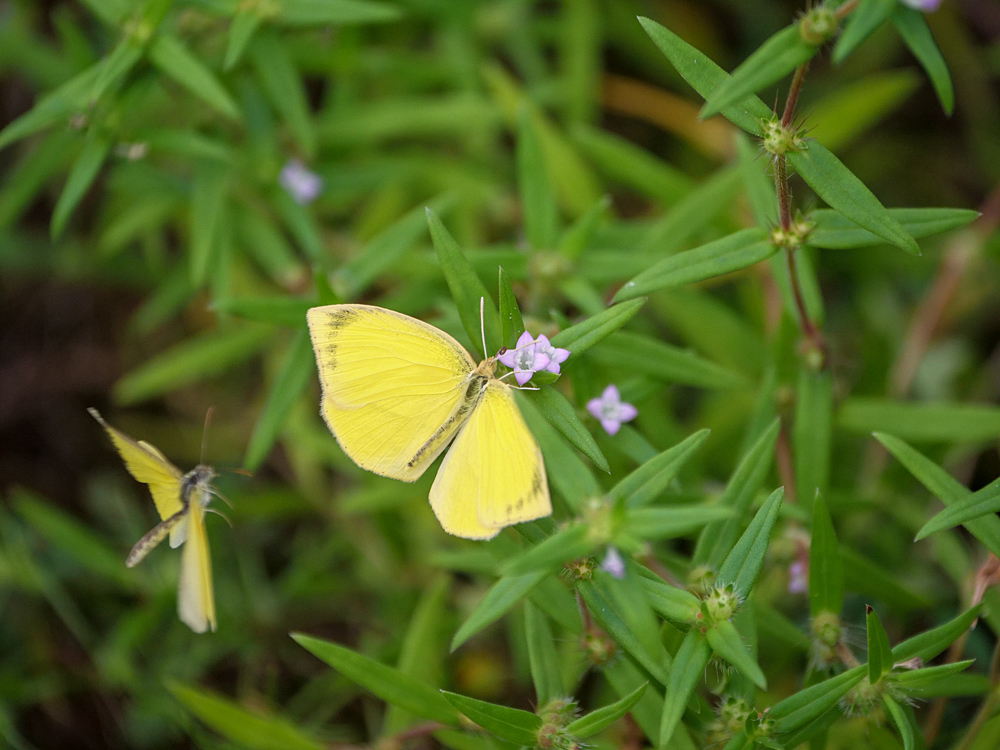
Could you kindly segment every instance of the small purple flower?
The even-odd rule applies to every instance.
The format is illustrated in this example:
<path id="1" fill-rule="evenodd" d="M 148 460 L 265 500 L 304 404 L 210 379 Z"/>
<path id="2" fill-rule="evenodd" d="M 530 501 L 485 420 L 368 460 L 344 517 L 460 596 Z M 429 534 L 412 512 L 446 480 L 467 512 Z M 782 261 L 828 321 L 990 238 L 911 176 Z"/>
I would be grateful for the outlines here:
<path id="1" fill-rule="evenodd" d="M 560 364 L 566 360 L 570 355 L 570 351 L 566 349 L 554 347 L 545 335 L 540 334 L 535 341 L 535 351 L 545 355 L 549 358 L 549 363 L 544 369 L 549 372 L 555 374 L 560 374 Z"/>
<path id="2" fill-rule="evenodd" d="M 534 373 L 548 369 L 550 365 L 550 357 L 538 349 L 537 343 L 528 332 L 524 331 L 518 340 L 515 348 L 506 351 L 498 357 L 500 362 L 513 370 L 518 383 L 521 387 L 530 380 Z"/>
<path id="3" fill-rule="evenodd" d="M 600 421 L 602 426 L 609 435 L 615 435 L 619 430 L 622 423 L 630 421 L 636 417 L 638 412 L 635 406 L 629 403 L 622 402 L 617 387 L 613 384 L 609 384 L 603 392 L 601 397 L 592 399 L 587 404 L 587 408 L 591 415 Z"/>
<path id="4" fill-rule="evenodd" d="M 932 12 L 938 9 L 941 3 L 941 0 L 900 0 L 904 4 L 910 7 L 923 12 Z"/>
<path id="5" fill-rule="evenodd" d="M 625 562 L 617 548 L 609 545 L 605 556 L 600 566 L 602 570 L 606 572 L 615 578 L 621 580 L 625 578 L 626 572 Z"/>
<path id="6" fill-rule="evenodd" d="M 304 205 L 312 202 L 317 198 L 323 186 L 323 181 L 321 177 L 308 169 L 300 160 L 294 158 L 287 161 L 281 171 L 279 178 L 279 183 L 292 197 L 298 203 Z"/>
<path id="7" fill-rule="evenodd" d="M 806 565 L 800 560 L 796 560 L 789 565 L 788 572 L 789 576 L 788 589 L 789 593 L 796 594 L 805 593 L 808 589 L 808 570 Z"/>

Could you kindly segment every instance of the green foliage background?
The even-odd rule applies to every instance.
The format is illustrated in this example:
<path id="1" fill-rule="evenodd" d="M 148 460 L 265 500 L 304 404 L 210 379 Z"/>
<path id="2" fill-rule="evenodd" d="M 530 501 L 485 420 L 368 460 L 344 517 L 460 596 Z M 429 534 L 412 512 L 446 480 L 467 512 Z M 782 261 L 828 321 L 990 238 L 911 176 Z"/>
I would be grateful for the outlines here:
<path id="1" fill-rule="evenodd" d="M 996 524 L 999 426 L 997 180 L 1000 173 L 1000 12 L 987 0 L 950 3 L 927 17 L 937 48 L 892 0 L 862 1 L 843 34 L 812 61 L 796 111 L 815 144 L 810 157 L 791 157 L 793 202 L 817 232 L 796 255 L 803 302 L 829 350 L 825 359 L 799 327 L 787 265 L 767 234 L 778 222 L 768 161 L 756 141 L 722 118 L 699 121 L 701 100 L 664 55 L 674 35 L 730 71 L 761 47 L 764 73 L 735 80 L 736 104 L 752 92 L 781 111 L 789 80 L 762 43 L 806 10 L 800 3 L 738 0 L 243 0 L 13 2 L 0 7 L 0 740 L 13 748 L 322 747 L 504 747 L 533 743 L 541 726 L 556 725 L 598 747 L 735 745 L 920 747 L 920 732 L 941 747 L 997 747 L 996 590 L 987 588 L 980 626 L 966 635 L 977 571 L 1000 546 Z M 558 383 L 519 400 L 545 454 L 556 515 L 479 544 L 446 537 L 425 502 L 433 471 L 412 486 L 372 476 L 345 457 L 322 423 L 304 312 L 312 305 L 358 300 L 428 319 L 477 352 L 479 285 L 508 313 L 514 300 L 532 334 L 574 330 L 575 351 Z M 220 628 L 197 637 L 175 618 L 178 554 L 159 549 L 133 571 L 123 567 L 126 551 L 156 520 L 145 489 L 131 482 L 86 407 L 190 469 L 198 460 L 205 409 L 215 406 L 206 459 L 218 468 L 251 470 L 219 479 L 232 525 L 209 518 Z M 885 206 L 967 209 L 892 215 L 899 246 L 919 238 L 919 258 L 823 208 L 861 193 L 843 176 L 813 178 L 822 145 L 837 155 Z M 610 438 L 582 407 L 614 381 L 640 417 Z M 716 574 L 738 594 L 738 612 L 699 638 L 694 613 L 725 606 L 697 583 Z M 296 158 L 324 180 L 317 200 L 300 204 L 279 184 L 282 167 Z M 817 624 L 828 614 L 844 626 L 847 659 L 817 664 Z M 718 715 L 740 698 L 773 716 L 721 728 Z M 901 658 L 935 656 L 957 640 L 942 672 L 894 670 Z M 612 544 L 629 560 L 624 581 L 591 571 Z M 920 543 L 912 539 L 942 504 L 959 505 Z M 789 593 L 790 571 L 811 561 L 808 593 Z M 894 227 L 861 200 L 856 210 L 887 232 Z M 551 701 L 566 695 L 580 704 L 576 722 Z M 796 33 L 772 42 L 809 58 Z M 879 694 L 869 701 L 848 689 L 866 680 Z M 716 87 L 715 107 L 741 124 Z M 904 640 L 959 617 L 956 624 L 911 642 Z M 682 253 L 718 241 L 700 261 Z"/>

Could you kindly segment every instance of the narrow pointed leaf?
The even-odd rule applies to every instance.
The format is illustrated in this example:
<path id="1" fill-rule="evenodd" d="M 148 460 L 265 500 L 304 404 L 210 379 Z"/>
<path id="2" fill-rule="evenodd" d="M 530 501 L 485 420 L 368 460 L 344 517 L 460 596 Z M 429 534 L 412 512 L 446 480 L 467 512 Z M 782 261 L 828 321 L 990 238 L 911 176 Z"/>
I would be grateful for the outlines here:
<path id="1" fill-rule="evenodd" d="M 598 733 L 629 712 L 645 693 L 648 683 L 644 683 L 628 695 L 616 702 L 587 714 L 569 724 L 565 729 L 568 734 L 580 739 L 584 739 Z"/>
<path id="2" fill-rule="evenodd" d="M 823 496 L 819 495 L 814 499 L 809 564 L 809 588 L 810 614 L 815 617 L 822 612 L 830 612 L 838 615 L 842 612 L 844 596 L 843 569 L 834 527 Z"/>
<path id="3" fill-rule="evenodd" d="M 73 114 L 87 109 L 90 101 L 90 93 L 102 70 L 103 61 L 99 61 L 75 76 L 51 92 L 41 97 L 29 111 L 12 121 L 0 131 L 0 149 L 17 141 L 60 122 L 67 123 Z"/>
<path id="4" fill-rule="evenodd" d="M 849 15 L 843 30 L 834 47 L 832 58 L 835 63 L 839 64 L 880 26 L 889 19 L 898 4 L 898 0 L 861 0 L 854 11 Z"/>
<path id="5" fill-rule="evenodd" d="M 898 247 L 914 255 L 920 255 L 920 249 L 915 240 L 888 211 L 868 188 L 831 152 L 814 140 L 806 142 L 800 150 L 788 152 L 787 157 L 789 163 L 822 200 L 852 221 Z"/>
<path id="6" fill-rule="evenodd" d="M 775 726 L 779 733 L 791 732 L 811 722 L 833 707 L 854 687 L 861 682 L 867 672 L 866 666 L 862 665 L 848 670 L 834 677 L 800 691 L 772 706 L 769 716 L 776 722 Z"/>
<path id="7" fill-rule="evenodd" d="M 778 205 L 774 182 L 769 174 L 770 164 L 758 142 L 752 140 L 742 133 L 738 133 L 736 141 L 739 158 L 739 166 L 746 194 L 757 226 L 766 227 L 777 225 L 779 216 Z"/>
<path id="8" fill-rule="evenodd" d="M 683 715 L 686 706 L 711 657 L 711 650 L 705 636 L 692 627 L 685 636 L 674 658 L 669 677 L 667 694 L 664 702 L 660 728 L 659 747 L 669 747 L 672 736 Z"/>
<path id="9" fill-rule="evenodd" d="M 877 614 L 872 607 L 866 606 L 868 677 L 873 686 L 882 676 L 891 670 L 893 663 L 892 654 L 887 635 Z"/>
<path id="10" fill-rule="evenodd" d="M 892 658 L 893 662 L 905 661 L 914 658 L 918 658 L 925 662 L 929 661 L 941 653 L 970 628 L 980 614 L 981 606 L 977 605 L 948 622 L 930 630 L 912 637 L 898 644 L 892 651 Z"/>
<path id="11" fill-rule="evenodd" d="M 810 60 L 816 54 L 818 47 L 803 40 L 799 27 L 797 23 L 776 32 L 734 70 L 729 78 L 709 95 L 700 116 L 705 119 L 719 113 L 751 96 L 756 92 L 776 82 Z"/>
<path id="12" fill-rule="evenodd" d="M 209 162 L 201 164 L 196 175 L 191 195 L 191 221 L 190 258 L 192 281 L 196 286 L 206 282 L 219 249 L 219 240 L 220 228 L 226 211 L 227 175 L 225 168 L 216 163 Z"/>
<path id="13" fill-rule="evenodd" d="M 241 7 L 237 11 L 232 20 L 227 38 L 227 44 L 223 64 L 224 70 L 229 71 L 239 62 L 255 32 L 263 20 L 262 16 L 252 7 L 245 8 Z"/>
<path id="14" fill-rule="evenodd" d="M 758 575 L 767 551 L 771 531 L 777 519 L 784 492 L 784 488 L 778 488 L 769 496 L 719 569 L 718 584 L 734 584 L 736 592 L 741 598 L 747 598 Z"/>
<path id="15" fill-rule="evenodd" d="M 520 335 L 525 331 L 521 313 L 508 276 L 502 267 L 499 270 L 498 295 L 500 315 L 501 335 L 501 345 L 508 348 L 514 348 Z"/>
<path id="16" fill-rule="evenodd" d="M 302 325 L 308 309 L 316 305 L 314 301 L 305 299 L 274 296 L 276 297 L 254 297 L 220 298 L 212 302 L 211 309 L 218 313 L 232 315 L 252 321 L 289 327 L 298 327 Z"/>
<path id="17" fill-rule="evenodd" d="M 590 357 L 620 371 L 628 372 L 632 374 L 641 373 L 666 382 L 681 383 L 698 387 L 724 389 L 738 387 L 744 383 L 742 376 L 702 357 L 691 351 L 667 344 L 645 335 L 629 332 L 621 332 L 599 345 Z"/>
<path id="18" fill-rule="evenodd" d="M 828 488 L 830 471 L 833 413 L 833 381 L 829 371 L 816 372 L 803 365 L 800 370 L 796 392 L 795 419 L 792 432 L 798 500 L 806 509 L 810 508 L 816 493 L 826 494 Z"/>
<path id="19" fill-rule="evenodd" d="M 893 674 L 892 680 L 893 685 L 905 691 L 915 691 L 933 687 L 938 681 L 965 670 L 974 663 L 974 658 L 962 661 L 954 662 L 932 667 L 902 671 Z"/>
<path id="20" fill-rule="evenodd" d="M 874 437 L 916 478 L 934 495 L 950 507 L 973 495 L 970 490 L 952 477 L 939 466 L 898 438 L 884 433 L 875 433 Z M 994 554 L 1000 556 L 1000 518 L 985 516 L 965 523 L 965 527 L 982 542 Z"/>
<path id="21" fill-rule="evenodd" d="M 53 211 L 51 226 L 51 235 L 55 239 L 61 235 L 68 219 L 95 179 L 110 150 L 111 142 L 103 137 L 96 137 L 88 140 L 71 168 L 64 188 Z"/>
<path id="22" fill-rule="evenodd" d="M 875 431 L 889 432 L 903 439 L 918 442 L 929 442 L 966 444 L 997 439 L 1000 435 L 1000 407 L 984 404 L 945 402 L 907 402 L 883 398 L 853 397 L 846 400 L 841 406 L 837 416 L 838 425 L 847 430 L 868 433 Z"/>
<path id="23" fill-rule="evenodd" d="M 556 646 L 548 619 L 535 605 L 528 601 L 525 605 L 525 631 L 527 640 L 530 670 L 536 693 L 537 706 L 543 706 L 553 699 L 563 697 L 565 693 L 561 678 L 561 671 Z"/>
<path id="24" fill-rule="evenodd" d="M 562 393 L 554 388 L 545 387 L 538 391 L 530 392 L 528 396 L 548 422 L 560 432 L 567 441 L 590 459 L 601 471 L 610 472 L 607 461 L 592 435 L 583 424 L 574 408 Z"/>
<path id="25" fill-rule="evenodd" d="M 936 515 L 923 526 L 916 535 L 916 540 L 920 540 L 934 533 L 961 524 L 990 516 L 1000 510 L 1000 478 L 985 487 L 942 511 Z"/>
<path id="26" fill-rule="evenodd" d="M 652 540 L 666 539 L 686 535 L 710 523 L 729 518 L 733 516 L 732 508 L 714 507 L 686 507 L 682 508 L 672 507 L 642 507 L 633 509 L 628 512 L 624 526 L 626 532 L 639 539 Z"/>
<path id="27" fill-rule="evenodd" d="M 707 428 L 693 434 L 681 442 L 647 461 L 617 483 L 608 493 L 609 499 L 613 501 L 623 500 L 628 507 L 637 507 L 645 505 L 656 499 L 676 477 L 687 461 L 700 449 L 711 433 Z"/>
<path id="28" fill-rule="evenodd" d="M 706 100 L 729 79 L 729 75 L 708 57 L 661 25 L 641 15 L 638 20 L 655 44 L 684 78 Z M 752 135 L 761 136 L 763 132 L 761 123 L 774 117 L 772 110 L 755 96 L 751 95 L 734 104 L 720 109 L 720 113 L 729 120 Z"/>
<path id="29" fill-rule="evenodd" d="M 565 562 L 592 554 L 599 542 L 591 537 L 588 527 L 583 524 L 574 524 L 560 530 L 541 543 L 522 553 L 504 568 L 504 576 L 520 576 L 537 571 L 550 571 L 555 567 Z"/>
<path id="30" fill-rule="evenodd" d="M 915 736 L 916 729 L 911 722 L 907 712 L 889 694 L 882 697 L 883 704 L 896 726 L 903 741 L 904 750 L 915 750 L 917 746 Z"/>
<path id="31" fill-rule="evenodd" d="M 627 324 L 644 304 L 644 298 L 612 306 L 606 310 L 560 332 L 551 338 L 551 343 L 556 347 L 569 349 L 577 357 Z"/>
<path id="32" fill-rule="evenodd" d="M 235 121 L 242 120 L 242 114 L 234 99 L 218 80 L 212 72 L 175 37 L 160 33 L 150 44 L 148 48 L 149 59 L 155 66 L 172 79 L 224 115 Z"/>
<path id="33" fill-rule="evenodd" d="M 518 744 L 533 747 L 537 740 L 537 734 L 542 725 L 542 719 L 535 714 L 522 710 L 494 704 L 442 690 L 441 693 L 448 702 L 464 715 L 480 726 L 499 737 Z"/>
<path id="34" fill-rule="evenodd" d="M 285 43 L 272 33 L 258 33 L 249 48 L 250 56 L 257 78 L 271 103 L 287 124 L 298 145 L 307 157 L 313 156 L 317 145 L 312 116 L 303 84 L 303 76 L 296 67 Z"/>
<path id="35" fill-rule="evenodd" d="M 547 575 L 547 571 L 536 571 L 523 575 L 502 577 L 488 590 L 470 616 L 460 627 L 453 637 L 450 647 L 453 652 L 474 635 L 500 618 L 531 591 Z"/>
<path id="36" fill-rule="evenodd" d="M 459 718 L 455 710 L 439 691 L 395 669 L 335 643 L 298 633 L 291 633 L 292 638 L 304 648 L 348 678 L 389 704 L 399 707 L 415 715 L 453 727 L 459 726 Z"/>
<path id="37" fill-rule="evenodd" d="M 817 209 L 808 216 L 815 226 L 808 235 L 808 244 L 814 248 L 841 249 L 871 246 L 886 242 L 883 238 L 859 226 L 838 212 L 828 209 Z M 977 218 L 980 212 L 968 209 L 944 208 L 894 208 L 887 211 L 912 237 L 918 238 L 952 230 L 964 226 Z"/>
<path id="38" fill-rule="evenodd" d="M 557 244 L 558 250 L 565 256 L 572 259 L 578 258 L 583 250 L 587 248 L 600 225 L 606 218 L 611 202 L 610 196 L 603 195 L 590 208 L 562 233 Z"/>
<path id="39" fill-rule="evenodd" d="M 280 6 L 281 10 L 276 20 L 282 24 L 294 26 L 323 26 L 331 24 L 356 24 L 383 23 L 397 20 L 403 16 L 402 11 L 390 3 L 373 0 L 282 0 Z"/>
<path id="40" fill-rule="evenodd" d="M 673 255 L 657 263 L 625 284 L 615 296 L 614 301 L 619 302 L 664 289 L 694 283 L 744 269 L 770 257 L 779 249 L 767 239 L 767 233 L 762 229 L 753 228 L 743 230 L 693 249 Z"/>
<path id="41" fill-rule="evenodd" d="M 105 58 L 99 75 L 90 93 L 91 102 L 96 102 L 107 89 L 126 76 L 129 72 L 142 57 L 143 49 L 132 37 L 123 38 L 112 52 Z"/>
<path id="42" fill-rule="evenodd" d="M 766 689 L 766 679 L 761 669 L 754 658 L 747 649 L 742 637 L 732 622 L 725 620 L 708 629 L 705 635 L 708 643 L 716 654 L 734 667 L 743 675 L 749 679 L 760 689 Z"/>
<path id="43" fill-rule="evenodd" d="M 483 354 L 485 358 L 500 349 L 500 326 L 498 314 L 490 295 L 454 239 L 434 212 L 428 208 L 426 214 L 432 240 L 444 275 L 459 312 L 464 327 L 474 346 L 481 343 L 480 299 L 485 299 L 484 321 L 487 346 L 490 351 Z"/>
<path id="44" fill-rule="evenodd" d="M 546 163 L 530 109 L 526 106 L 521 108 L 518 120 L 517 162 L 524 229 L 528 241 L 535 250 L 551 249 L 554 245 L 558 229 L 558 216 L 556 199 L 548 173 Z"/>
<path id="45" fill-rule="evenodd" d="M 638 569 L 641 575 L 640 584 L 647 599 L 653 609 L 667 619 L 682 623 L 690 623 L 700 610 L 700 600 L 693 594 L 683 589 L 672 586 L 654 573 L 640 566 Z"/>
<path id="46" fill-rule="evenodd" d="M 951 115 L 954 109 L 954 90 L 947 64 L 935 41 L 925 18 L 922 13 L 912 8 L 905 7 L 900 3 L 896 3 L 892 21 L 909 49 L 918 60 L 930 78 L 940 103 L 946 114 Z"/>

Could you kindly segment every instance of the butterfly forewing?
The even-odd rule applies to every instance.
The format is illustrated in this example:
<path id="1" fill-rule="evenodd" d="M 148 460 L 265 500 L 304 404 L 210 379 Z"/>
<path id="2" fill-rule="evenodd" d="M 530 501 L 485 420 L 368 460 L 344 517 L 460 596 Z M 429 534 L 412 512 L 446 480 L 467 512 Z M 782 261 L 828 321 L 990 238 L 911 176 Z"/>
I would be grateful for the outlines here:
<path id="1" fill-rule="evenodd" d="M 188 535 L 182 553 L 178 598 L 178 611 L 180 619 L 195 632 L 202 633 L 209 629 L 216 630 L 216 618 L 210 557 L 204 521 L 205 517 L 205 506 L 199 497 L 190 503 L 187 515 Z"/>
<path id="2" fill-rule="evenodd" d="M 497 380 L 489 380 L 481 398 L 443 461 L 430 493 L 431 505 L 443 528 L 449 533 L 467 538 L 486 539 L 494 536 L 505 526 L 539 518 L 551 514 L 551 504 L 542 456 L 535 440 L 516 405 L 510 387 Z"/>
<path id="3" fill-rule="evenodd" d="M 386 309 L 362 305 L 334 305 L 309 309 L 308 321 L 323 391 L 322 412 L 327 424 L 348 456 L 363 468 L 382 475 L 413 482 L 443 450 L 470 413 L 477 397 L 479 384 L 470 378 L 476 366 L 466 351 L 451 336 L 419 320 Z"/>

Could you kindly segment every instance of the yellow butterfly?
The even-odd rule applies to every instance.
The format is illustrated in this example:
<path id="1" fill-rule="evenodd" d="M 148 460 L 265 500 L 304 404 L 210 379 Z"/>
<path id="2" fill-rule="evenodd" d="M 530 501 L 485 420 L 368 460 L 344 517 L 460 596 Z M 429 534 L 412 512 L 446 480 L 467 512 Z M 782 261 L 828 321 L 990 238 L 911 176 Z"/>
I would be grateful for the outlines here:
<path id="1" fill-rule="evenodd" d="M 184 475 L 158 449 L 144 441 L 136 441 L 107 424 L 97 410 L 90 408 L 89 412 L 104 428 L 132 476 L 148 486 L 161 519 L 160 523 L 138 541 L 126 559 L 127 568 L 135 566 L 169 534 L 171 547 L 175 548 L 183 544 L 178 595 L 178 611 L 180 619 L 197 633 L 217 629 L 210 558 L 204 520 L 207 506 L 213 493 L 211 482 L 216 475 L 212 467 L 201 465 Z"/>
<path id="2" fill-rule="evenodd" d="M 450 335 L 422 321 L 394 311 L 373 306 L 350 304 L 310 308 L 307 316 L 322 387 L 322 416 L 347 455 L 358 465 L 377 474 L 409 482 L 415 481 L 454 439 L 430 490 L 430 505 L 446 533 L 470 539 L 489 539 L 506 526 L 550 515 L 551 504 L 542 455 L 514 400 L 510 386 L 495 376 L 496 358 L 491 356 L 477 366 L 465 349 Z"/>

